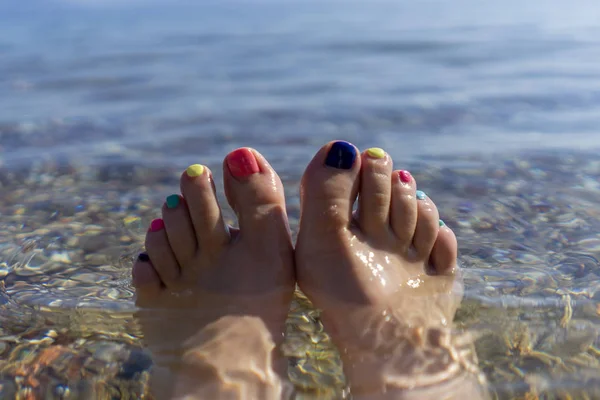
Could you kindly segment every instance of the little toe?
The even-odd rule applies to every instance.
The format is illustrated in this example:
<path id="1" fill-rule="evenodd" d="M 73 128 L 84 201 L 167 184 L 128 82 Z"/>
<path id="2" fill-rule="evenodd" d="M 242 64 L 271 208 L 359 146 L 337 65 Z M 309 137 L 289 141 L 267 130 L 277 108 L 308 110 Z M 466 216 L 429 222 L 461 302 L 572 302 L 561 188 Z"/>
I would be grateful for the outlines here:
<path id="1" fill-rule="evenodd" d="M 451 274 L 456 269 L 457 253 L 457 240 L 452 230 L 441 220 L 439 220 L 439 231 L 431 253 L 430 264 L 436 272 L 441 275 Z"/>
<path id="2" fill-rule="evenodd" d="M 365 151 L 362 155 L 361 177 L 358 210 L 358 218 L 361 229 L 370 236 L 380 236 L 389 234 L 389 221 L 391 194 L 391 187 L 392 161 L 383 149 L 377 148 L 372 148 Z"/>
<path id="3" fill-rule="evenodd" d="M 176 258 L 171 248 L 165 229 L 165 225 L 163 219 L 156 219 L 151 222 L 149 230 L 146 235 L 145 243 L 145 247 L 154 268 L 164 285 L 169 288 L 176 289 L 180 282 L 180 268 Z"/>
<path id="4" fill-rule="evenodd" d="M 390 213 L 390 223 L 392 230 L 399 241 L 399 247 L 405 251 L 412 245 L 413 240 L 417 223 L 417 212 L 416 183 L 411 174 L 405 170 L 395 171 L 392 175 L 392 195 Z"/>
<path id="5" fill-rule="evenodd" d="M 183 267 L 189 264 L 189 262 L 194 256 L 197 250 L 197 242 L 192 222 L 184 199 L 180 195 L 174 194 L 167 197 L 162 209 L 162 217 L 170 246 L 179 265 Z"/>
<path id="6" fill-rule="evenodd" d="M 263 156 L 255 150 L 248 148 L 241 148 L 229 153 L 224 162 L 224 171 L 225 193 L 230 204 L 237 215 L 240 229 L 240 234 L 245 240 L 260 241 L 259 245 L 264 246 L 264 242 L 284 238 L 283 244 L 287 247 L 290 241 L 289 229 L 287 218 L 283 186 L 280 179 Z"/>
<path id="7" fill-rule="evenodd" d="M 320 149 L 307 167 L 302 179 L 301 188 L 301 212 L 300 233 L 307 232 L 317 239 L 316 233 L 340 232 L 342 228 L 348 228 L 352 220 L 352 211 L 354 202 L 358 193 L 361 161 L 355 146 L 347 142 L 341 141 L 329 143 Z"/>
<path id="8" fill-rule="evenodd" d="M 160 292 L 162 288 L 162 283 L 160 277 L 154 268 L 147 253 L 140 253 L 132 269 L 132 284 L 136 289 L 136 303 L 143 302 L 156 297 Z"/>
<path id="9" fill-rule="evenodd" d="M 417 190 L 416 192 L 417 204 L 417 220 L 414 237 L 413 238 L 413 245 L 415 248 L 419 257 L 424 259 L 428 259 L 438 234 L 439 228 L 439 216 L 437 207 L 434 203 L 424 192 Z"/>
<path id="10" fill-rule="evenodd" d="M 195 164 L 188 167 L 181 177 L 180 184 L 187 210 L 199 248 L 202 251 L 219 249 L 230 240 L 229 233 L 222 216 L 222 213 L 217 200 L 215 187 L 210 170 L 204 166 L 199 164 Z"/>

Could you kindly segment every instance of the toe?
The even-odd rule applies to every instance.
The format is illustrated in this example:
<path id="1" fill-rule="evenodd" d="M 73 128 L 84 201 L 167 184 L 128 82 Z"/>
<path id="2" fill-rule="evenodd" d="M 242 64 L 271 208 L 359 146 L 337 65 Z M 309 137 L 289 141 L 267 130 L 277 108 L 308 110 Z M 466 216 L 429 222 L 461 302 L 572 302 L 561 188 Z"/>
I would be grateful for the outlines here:
<path id="1" fill-rule="evenodd" d="M 311 235 L 323 232 L 339 232 L 341 227 L 348 227 L 352 219 L 352 210 L 359 188 L 359 177 L 361 161 L 356 147 L 349 143 L 341 141 L 328 143 L 318 152 L 308 166 L 302 179 L 301 188 L 301 197 L 302 211 L 300 227 L 300 231 L 310 232 Z"/>
<path id="2" fill-rule="evenodd" d="M 390 224 L 393 231 L 399 241 L 399 247 L 405 251 L 412 245 L 413 240 L 417 223 L 417 210 L 416 187 L 416 182 L 408 171 L 403 170 L 392 173 L 392 195 L 390 211 Z"/>
<path id="3" fill-rule="evenodd" d="M 372 148 L 365 151 L 362 155 L 362 159 L 358 214 L 359 224 L 362 230 L 370 236 L 380 236 L 389 234 L 389 222 L 391 191 L 391 186 L 392 160 L 383 149 L 377 148 Z"/>
<path id="4" fill-rule="evenodd" d="M 452 273 L 456 267 L 457 255 L 457 240 L 452 230 L 446 226 L 444 222 L 440 219 L 439 224 L 439 232 L 431 253 L 430 262 L 431 265 L 438 274 L 445 274 Z"/>
<path id="5" fill-rule="evenodd" d="M 248 240 L 257 240 L 262 243 L 270 238 L 278 238 L 283 237 L 288 241 L 290 235 L 287 219 L 283 186 L 280 179 L 263 156 L 255 150 L 247 148 L 241 148 L 229 153 L 224 162 L 224 170 L 225 192 L 228 200 L 237 215 L 240 229 L 240 234 Z"/>
<path id="6" fill-rule="evenodd" d="M 180 269 L 176 258 L 171 248 L 165 229 L 164 221 L 161 219 L 154 219 L 151 223 L 145 239 L 145 246 L 150 259 L 154 268 L 164 285 L 170 288 L 177 288 L 180 278 Z"/>
<path id="7" fill-rule="evenodd" d="M 162 208 L 162 216 L 165 226 L 165 231 L 167 235 L 170 246 L 179 265 L 183 266 L 187 265 L 194 256 L 197 249 L 197 242 L 192 222 L 187 207 L 183 198 L 176 194 L 168 196 Z"/>
<path id="8" fill-rule="evenodd" d="M 220 247 L 229 241 L 229 232 L 224 222 L 221 210 L 217 201 L 216 193 L 214 184 L 210 170 L 204 166 L 199 164 L 195 164 L 188 167 L 181 177 L 180 186 L 187 206 L 187 210 L 198 246 L 201 251 L 206 251 L 209 249 L 220 249 Z"/>
<path id="9" fill-rule="evenodd" d="M 162 286 L 161 280 L 154 268 L 147 253 L 140 253 L 132 269 L 132 284 L 136 289 L 136 303 L 140 305 L 139 303 L 156 297 L 160 293 Z"/>
<path id="10" fill-rule="evenodd" d="M 439 214 L 436 206 L 430 198 L 422 191 L 416 191 L 417 205 L 417 220 L 414 237 L 413 238 L 413 244 L 417 252 L 418 256 L 424 259 L 428 259 L 438 234 L 439 228 Z"/>

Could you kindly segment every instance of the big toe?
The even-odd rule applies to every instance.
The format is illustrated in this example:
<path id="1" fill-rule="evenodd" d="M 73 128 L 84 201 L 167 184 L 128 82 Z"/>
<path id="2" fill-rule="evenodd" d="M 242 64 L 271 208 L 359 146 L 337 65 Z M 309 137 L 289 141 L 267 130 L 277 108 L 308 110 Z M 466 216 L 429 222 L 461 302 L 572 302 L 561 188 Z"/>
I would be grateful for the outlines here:
<path id="1" fill-rule="evenodd" d="M 352 210 L 359 188 L 359 177 L 361 160 L 358 156 L 358 150 L 350 143 L 342 141 L 338 141 L 329 143 L 320 149 L 307 167 L 301 183 L 301 212 L 300 235 L 308 233 L 319 240 L 324 235 L 339 232 L 348 227 L 352 219 Z"/>
<path id="2" fill-rule="evenodd" d="M 254 149 L 246 148 L 240 148 L 227 155 L 224 165 L 225 192 L 228 200 L 237 215 L 240 230 L 239 235 L 241 240 L 255 250 L 268 248 L 267 256 L 278 250 L 286 255 L 291 254 L 291 240 L 287 218 L 283 186 L 279 177 L 263 156 Z"/>

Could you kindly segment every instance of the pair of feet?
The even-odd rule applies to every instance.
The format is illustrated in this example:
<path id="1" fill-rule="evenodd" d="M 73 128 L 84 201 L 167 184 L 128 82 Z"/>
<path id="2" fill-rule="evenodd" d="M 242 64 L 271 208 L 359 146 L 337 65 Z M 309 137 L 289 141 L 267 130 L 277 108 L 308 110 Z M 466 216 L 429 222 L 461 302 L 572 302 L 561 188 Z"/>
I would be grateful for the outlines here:
<path id="1" fill-rule="evenodd" d="M 275 344 L 279 343 L 296 283 L 322 313 L 324 325 L 341 352 L 346 374 L 353 391 L 366 393 L 391 388 L 402 390 L 445 380 L 458 371 L 448 365 L 460 363 L 443 332 L 451 323 L 460 301 L 460 283 L 455 278 L 457 243 L 453 232 L 440 220 L 436 206 L 416 185 L 414 178 L 406 171 L 394 171 L 390 156 L 377 147 L 361 153 L 351 144 L 339 141 L 324 145 L 308 166 L 301 182 L 301 221 L 295 250 L 289 232 L 282 182 L 264 157 L 255 150 L 244 148 L 233 151 L 224 160 L 224 183 L 227 200 L 237 214 L 239 229 L 229 228 L 224 222 L 210 171 L 202 165 L 191 165 L 181 176 L 181 195 L 169 196 L 162 209 L 162 219 L 153 220 L 146 236 L 146 250 L 133 265 L 133 278 L 145 339 L 155 356 L 165 358 L 165 365 L 172 365 L 207 326 L 229 316 L 251 316 L 261 321 Z M 432 362 L 430 350 L 444 355 Z M 238 357 L 247 349 L 229 349 Z M 353 213 L 353 205 L 358 196 L 358 209 Z"/>

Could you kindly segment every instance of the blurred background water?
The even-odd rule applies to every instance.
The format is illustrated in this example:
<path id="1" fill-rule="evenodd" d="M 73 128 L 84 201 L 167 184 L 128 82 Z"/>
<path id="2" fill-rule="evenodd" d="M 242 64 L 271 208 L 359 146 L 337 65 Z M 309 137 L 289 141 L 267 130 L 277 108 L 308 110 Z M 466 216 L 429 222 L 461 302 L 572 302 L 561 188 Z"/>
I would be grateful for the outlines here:
<path id="1" fill-rule="evenodd" d="M 587 148 L 598 145 L 600 90 L 599 69 L 600 7 L 594 2 L 576 2 L 567 7 L 561 1 L 489 2 L 464 1 L 284 2 L 139 2 L 123 5 L 119 2 L 27 2 L 0 6 L 2 33 L 0 40 L 0 116 L 5 162 L 12 164 L 36 154 L 40 148 L 26 138 L 27 133 L 44 124 L 43 153 L 104 154 L 107 143 L 125 148 L 131 158 L 149 159 L 144 147 L 159 148 L 163 155 L 195 160 L 207 142 L 218 159 L 225 149 L 216 144 L 226 140 L 227 147 L 252 144 L 268 154 L 282 143 L 294 143 L 281 153 L 310 153 L 326 139 L 345 137 L 361 146 L 380 144 L 400 160 L 424 155 L 547 148 Z M 52 125 L 58 121 L 76 128 L 62 130 Z"/>
<path id="2" fill-rule="evenodd" d="M 0 3 L 0 166 L 2 233 L 0 237 L 0 303 L 6 306 L 0 331 L 0 368 L 35 362 L 40 343 L 25 361 L 14 353 L 24 344 L 5 337 L 49 338 L 47 322 L 27 311 L 29 323 L 22 326 L 24 307 L 133 310 L 128 275 L 132 257 L 141 246 L 146 221 L 156 216 L 163 198 L 177 188 L 177 174 L 190 163 L 202 162 L 218 173 L 224 154 L 239 146 L 253 146 L 263 153 L 285 180 L 293 230 L 298 224 L 298 179 L 313 153 L 326 141 L 345 138 L 361 148 L 381 146 L 395 159 L 396 168 L 409 168 L 440 206 L 445 221 L 458 233 L 468 286 L 463 316 L 466 328 L 480 328 L 487 313 L 496 318 L 500 309 L 506 322 L 499 331 L 521 332 L 505 341 L 504 358 L 480 350 L 483 369 L 503 397 L 574 389 L 589 394 L 598 387 L 597 313 L 598 260 L 600 253 L 598 191 L 600 133 L 600 3 L 592 1 L 428 1 L 169 1 L 37 1 Z M 134 335 L 123 342 L 134 347 L 139 344 L 129 325 L 114 329 L 97 321 L 83 323 L 79 313 L 72 339 L 87 337 L 92 345 L 78 345 L 94 355 L 100 339 L 81 333 L 100 331 L 122 344 L 106 332 Z M 563 372 L 557 362 L 537 364 L 528 358 L 533 348 L 560 358 L 578 359 Z M 514 345 L 524 328 L 535 332 L 529 346 Z M 6 369 L 0 379 L 12 382 L 17 373 Z M 555 342 L 580 350 L 567 352 Z M 555 376 L 554 387 L 541 378 Z M 536 320 L 543 306 L 545 319 Z M 579 319 L 569 331 L 571 317 Z"/>

